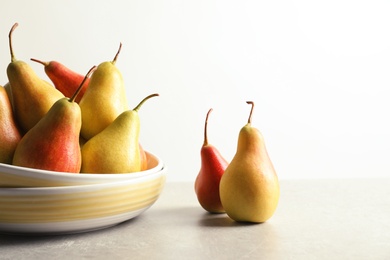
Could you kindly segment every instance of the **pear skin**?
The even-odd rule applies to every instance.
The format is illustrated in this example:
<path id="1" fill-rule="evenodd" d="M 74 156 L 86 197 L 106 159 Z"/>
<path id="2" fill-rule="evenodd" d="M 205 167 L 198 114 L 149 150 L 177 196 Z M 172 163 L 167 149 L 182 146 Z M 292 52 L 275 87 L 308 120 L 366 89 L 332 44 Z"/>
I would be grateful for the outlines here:
<path id="1" fill-rule="evenodd" d="M 159 95 L 157 94 L 152 94 L 143 99 L 133 110 L 127 110 L 121 113 L 112 123 L 99 133 L 87 141 L 83 146 L 81 150 L 82 154 L 82 162 L 81 173 L 126 173 L 139 172 L 142 168 L 142 164 L 139 141 L 140 127 L 140 119 L 138 114 L 138 110 L 145 101 L 150 98 Z"/>
<path id="2" fill-rule="evenodd" d="M 141 171 L 147 170 L 148 168 L 148 159 L 146 155 L 146 153 L 142 145 L 140 143 L 139 146 L 140 155 L 141 165 Z"/>
<path id="3" fill-rule="evenodd" d="M 211 113 L 212 109 L 210 109 L 207 114 L 205 122 L 204 131 L 204 142 L 201 148 L 201 168 L 196 178 L 195 183 L 195 191 L 198 200 L 201 206 L 207 211 L 211 213 L 224 213 L 225 211 L 222 205 L 220 198 L 219 187 L 221 178 L 225 170 L 229 163 L 223 158 L 218 149 L 209 143 L 208 144 L 207 131 L 207 126 L 209 114 Z"/>
<path id="4" fill-rule="evenodd" d="M 115 64 L 122 46 L 121 44 L 113 60 L 100 63 L 91 77 L 88 88 L 85 92 L 83 97 L 79 103 L 82 111 L 82 124 L 81 135 L 87 140 L 88 140 L 100 132 L 113 122 L 121 113 L 129 109 L 128 106 L 122 74 Z"/>
<path id="5" fill-rule="evenodd" d="M 0 150 L 0 163 L 11 164 L 14 152 L 18 144 L 22 137 L 13 115 L 11 103 L 8 96 L 7 91 L 4 87 L 0 86 L 0 145 L 1 143 Z"/>
<path id="6" fill-rule="evenodd" d="M 6 90 L 8 97 L 9 100 L 11 104 L 12 108 L 12 111 L 14 106 L 13 103 L 13 99 L 11 89 L 9 82 L 8 82 L 4 85 L 4 89 Z"/>
<path id="7" fill-rule="evenodd" d="M 39 63 L 44 66 L 44 70 L 46 74 L 50 79 L 54 85 L 56 89 L 57 89 L 66 97 L 71 97 L 79 87 L 81 83 L 84 79 L 84 75 L 82 75 L 72 70 L 63 64 L 57 61 L 42 61 L 37 59 L 31 58 L 31 60 Z M 82 88 L 76 98 L 75 102 L 79 103 L 83 96 L 88 86 L 90 78 L 88 78 L 85 82 Z"/>
<path id="8" fill-rule="evenodd" d="M 31 67 L 25 62 L 15 58 L 12 47 L 12 33 L 18 25 L 16 22 L 11 29 L 9 35 L 9 44 L 11 56 L 11 61 L 7 68 L 7 74 L 11 90 L 13 110 L 14 110 L 16 120 L 20 126 L 22 131 L 26 132 L 32 128 L 48 111 L 57 100 L 64 97 L 62 93 L 56 89 L 48 82 L 40 78 Z"/>
<path id="9" fill-rule="evenodd" d="M 220 195 L 222 204 L 229 217 L 238 222 L 248 222 L 259 223 L 267 221 L 274 213 L 278 204 L 280 193 L 279 182 L 276 172 L 268 154 L 263 137 L 259 130 L 251 125 L 251 117 L 254 105 L 253 102 L 248 101 L 247 103 L 252 105 L 252 107 L 248 122 L 240 131 L 238 139 L 237 151 L 222 177 L 220 184 Z"/>
<path id="10" fill-rule="evenodd" d="M 81 126 L 81 111 L 79 105 L 74 101 L 78 93 L 78 91 L 70 98 L 62 98 L 55 102 L 51 108 L 43 118 L 23 136 L 16 149 L 13 159 L 13 165 L 45 170 L 74 173 L 79 173 L 81 168 L 81 152 L 79 139 Z M 92 68 L 86 76 L 87 78 L 94 68 Z M 81 83 L 80 88 L 81 90 L 83 82 Z"/>

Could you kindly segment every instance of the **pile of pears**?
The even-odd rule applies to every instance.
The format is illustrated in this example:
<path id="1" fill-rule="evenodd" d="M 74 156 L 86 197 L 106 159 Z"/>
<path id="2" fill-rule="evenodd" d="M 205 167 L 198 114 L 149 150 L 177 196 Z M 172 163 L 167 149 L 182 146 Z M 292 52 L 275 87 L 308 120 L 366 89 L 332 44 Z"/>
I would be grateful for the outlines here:
<path id="1" fill-rule="evenodd" d="M 239 133 L 236 153 L 230 163 L 226 161 L 217 148 L 209 144 L 207 136 L 207 128 L 208 118 L 212 109 L 209 110 L 206 117 L 204 131 L 204 142 L 201 148 L 201 168 L 195 180 L 195 192 L 200 205 L 207 211 L 211 213 L 225 213 L 232 219 L 238 222 L 262 223 L 271 218 L 277 208 L 280 192 L 278 177 L 269 156 L 265 145 L 264 138 L 260 131 L 251 125 L 251 120 L 255 102 L 247 101 L 251 106 L 250 113 L 247 124 L 242 127 Z"/>
<path id="2" fill-rule="evenodd" d="M 128 106 L 122 74 L 115 64 L 121 49 L 121 43 L 113 60 L 101 62 L 98 66 L 94 66 L 84 75 L 77 73 L 59 62 L 55 61 L 45 62 L 34 58 L 30 60 L 43 64 L 45 73 L 52 82 L 46 81 L 38 76 L 27 62 L 16 59 L 12 45 L 12 35 L 18 24 L 14 23 L 8 35 L 11 60 L 7 68 L 8 83 L 0 87 L 0 162 L 25 167 L 62 172 L 77 173 L 129 173 L 141 171 L 147 169 L 147 159 L 146 154 L 139 141 L 140 129 L 140 120 L 138 112 L 143 103 L 150 98 L 159 94 L 152 94 L 146 97 L 132 110 Z"/>

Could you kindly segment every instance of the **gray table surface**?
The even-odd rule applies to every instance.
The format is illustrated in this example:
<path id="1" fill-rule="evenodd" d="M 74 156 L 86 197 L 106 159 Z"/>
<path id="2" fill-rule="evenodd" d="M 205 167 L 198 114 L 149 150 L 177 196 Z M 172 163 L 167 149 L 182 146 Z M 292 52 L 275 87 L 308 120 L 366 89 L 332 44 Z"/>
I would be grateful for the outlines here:
<path id="1" fill-rule="evenodd" d="M 276 212 L 270 220 L 261 224 L 239 224 L 228 218 L 226 214 L 208 214 L 198 204 L 193 188 L 193 183 L 167 183 L 158 201 L 149 209 L 138 217 L 112 227 L 87 233 L 53 236 L 25 236 L 0 234 L 0 259 L 390 259 L 390 179 L 350 179 L 346 180 L 281 180 L 281 198 Z"/>

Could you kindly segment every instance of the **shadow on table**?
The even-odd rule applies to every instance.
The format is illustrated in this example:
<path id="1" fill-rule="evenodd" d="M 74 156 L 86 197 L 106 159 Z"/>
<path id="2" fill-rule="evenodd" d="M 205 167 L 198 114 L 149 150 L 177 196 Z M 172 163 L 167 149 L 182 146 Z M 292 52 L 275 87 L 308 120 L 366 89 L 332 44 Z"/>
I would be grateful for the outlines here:
<path id="1" fill-rule="evenodd" d="M 224 213 L 219 214 L 215 214 L 204 212 L 203 217 L 199 220 L 198 224 L 201 226 L 218 227 L 230 227 L 245 226 L 258 225 L 262 223 L 259 223 L 239 222 L 232 220 L 228 215 Z"/>
<path id="2" fill-rule="evenodd" d="M 65 239 L 86 238 L 90 236 L 104 235 L 104 236 L 108 233 L 115 232 L 116 228 L 117 229 L 123 228 L 123 225 L 129 225 L 133 222 L 137 222 L 138 216 L 134 218 L 118 224 L 112 226 L 99 229 L 80 232 L 71 233 L 53 234 L 33 234 L 25 233 L 27 234 L 19 233 L 12 233 L 0 232 L 0 246 L 21 246 L 25 244 L 31 245 L 35 244 L 39 245 L 46 242 L 59 241 Z"/>
<path id="3" fill-rule="evenodd" d="M 237 222 L 231 219 L 226 213 L 216 214 L 207 212 L 199 206 L 193 207 L 174 207 L 154 210 L 152 213 L 152 211 L 146 216 L 155 218 L 155 216 L 165 216 L 159 218 L 159 222 L 164 225 L 193 225 L 197 225 L 205 227 L 231 227 L 257 225 L 253 223 Z"/>

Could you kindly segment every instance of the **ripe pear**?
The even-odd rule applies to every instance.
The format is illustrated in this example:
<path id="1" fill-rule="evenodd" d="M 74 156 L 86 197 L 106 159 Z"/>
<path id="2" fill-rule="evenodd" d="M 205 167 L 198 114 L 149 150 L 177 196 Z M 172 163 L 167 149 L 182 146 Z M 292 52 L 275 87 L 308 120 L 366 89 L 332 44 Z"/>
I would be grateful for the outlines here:
<path id="1" fill-rule="evenodd" d="M 201 168 L 196 178 L 195 183 L 195 191 L 198 200 L 201 206 L 207 211 L 211 213 L 224 213 L 225 211 L 223 207 L 220 199 L 219 188 L 220 181 L 223 174 L 227 166 L 228 166 L 228 162 L 222 156 L 217 148 L 212 145 L 208 143 L 207 130 L 208 117 L 212 110 L 211 108 L 207 114 L 204 127 L 204 142 L 201 148 Z"/>
<path id="2" fill-rule="evenodd" d="M 78 89 L 71 98 L 62 98 L 55 102 L 51 108 L 43 118 L 23 136 L 16 149 L 13 159 L 14 165 L 32 168 L 62 172 L 79 173 L 81 168 L 81 153 L 79 140 L 81 125 L 81 111 L 79 105 L 74 101 L 80 89 L 83 87 L 84 80 Z M 94 66 L 85 77 L 87 78 L 94 68 Z"/>
<path id="3" fill-rule="evenodd" d="M 13 104 L 13 101 L 11 89 L 9 82 L 8 82 L 4 85 L 4 89 L 6 90 L 8 96 L 9 102 L 10 100 L 12 111 L 14 106 Z"/>
<path id="4" fill-rule="evenodd" d="M 81 135 L 87 140 L 88 140 L 100 132 L 113 122 L 121 113 L 129 109 L 128 106 L 125 90 L 122 74 L 115 64 L 122 45 L 120 44 L 118 51 L 112 61 L 103 62 L 99 64 L 96 70 L 91 77 L 88 88 L 85 92 L 83 97 L 79 103 L 82 111 L 82 124 Z"/>
<path id="5" fill-rule="evenodd" d="M 248 222 L 259 223 L 267 221 L 274 213 L 277 207 L 279 199 L 280 191 L 278 178 L 273 165 L 268 154 L 263 137 L 259 130 L 251 125 L 251 118 L 254 106 L 254 102 L 248 101 L 252 106 L 248 122 L 245 126 L 241 128 L 238 139 L 237 151 L 222 177 L 220 184 L 220 195 L 222 204 L 229 217 L 238 222 Z"/>
<path id="6" fill-rule="evenodd" d="M 0 145 L 1 143 L 0 150 L 0 163 L 11 164 L 14 152 L 18 144 L 22 137 L 13 115 L 12 106 L 6 90 L 4 87 L 0 86 Z"/>
<path id="7" fill-rule="evenodd" d="M 143 99 L 133 110 L 127 110 L 123 112 L 107 127 L 102 131 L 87 141 L 83 146 L 81 150 L 82 154 L 82 165 L 81 172 L 86 173 L 129 173 L 141 171 L 141 158 L 139 141 L 140 127 L 140 121 L 138 111 L 144 102 L 151 97 L 158 96 L 158 94 L 152 94 Z"/>
<path id="8" fill-rule="evenodd" d="M 22 131 L 26 132 L 32 128 L 48 111 L 55 102 L 64 96 L 61 92 L 56 89 L 48 82 L 40 78 L 31 67 L 25 62 L 15 58 L 12 46 L 12 33 L 18 25 L 16 22 L 11 29 L 9 35 L 9 45 L 11 56 L 11 62 L 6 69 L 12 95 L 12 102 L 16 120 L 20 126 Z"/>
<path id="9" fill-rule="evenodd" d="M 148 166 L 148 159 L 145 151 L 142 145 L 140 143 L 139 145 L 140 156 L 141 164 L 141 171 L 147 170 Z"/>
<path id="10" fill-rule="evenodd" d="M 63 64 L 57 61 L 42 61 L 37 59 L 31 58 L 31 60 L 39 63 L 44 65 L 44 70 L 46 74 L 50 79 L 54 85 L 56 89 L 57 89 L 66 97 L 71 97 L 75 92 L 78 88 L 85 77 L 82 75 L 72 70 Z M 83 96 L 88 86 L 90 78 L 88 78 L 84 83 L 83 87 L 80 91 L 76 98 L 75 102 L 79 103 Z"/>

